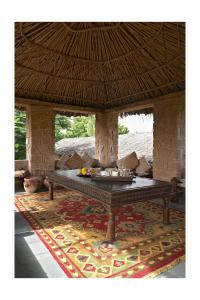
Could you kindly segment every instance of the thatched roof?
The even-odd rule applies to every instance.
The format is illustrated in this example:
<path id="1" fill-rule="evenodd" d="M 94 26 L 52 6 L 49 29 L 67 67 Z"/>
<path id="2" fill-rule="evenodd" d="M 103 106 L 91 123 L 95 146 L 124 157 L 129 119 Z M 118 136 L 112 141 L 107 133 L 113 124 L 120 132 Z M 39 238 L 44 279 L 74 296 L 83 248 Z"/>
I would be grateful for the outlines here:
<path id="1" fill-rule="evenodd" d="M 58 104 L 64 104 L 104 109 L 115 107 L 184 90 L 185 77 L 184 66 L 185 44 L 185 24 L 178 22 L 100 22 L 67 23 L 59 22 L 26 22 L 16 23 L 15 54 L 16 67 L 15 74 L 16 96 L 27 100 L 32 99 Z"/>

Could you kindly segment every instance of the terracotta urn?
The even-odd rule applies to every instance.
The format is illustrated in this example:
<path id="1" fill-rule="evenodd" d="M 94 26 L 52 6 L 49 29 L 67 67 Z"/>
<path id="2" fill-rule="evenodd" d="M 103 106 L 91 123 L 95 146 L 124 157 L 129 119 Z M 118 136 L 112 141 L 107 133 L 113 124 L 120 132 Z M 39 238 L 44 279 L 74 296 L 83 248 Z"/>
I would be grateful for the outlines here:
<path id="1" fill-rule="evenodd" d="M 37 177 L 26 177 L 28 178 L 24 178 L 24 188 L 27 193 L 34 193 L 38 188 L 39 182 Z"/>

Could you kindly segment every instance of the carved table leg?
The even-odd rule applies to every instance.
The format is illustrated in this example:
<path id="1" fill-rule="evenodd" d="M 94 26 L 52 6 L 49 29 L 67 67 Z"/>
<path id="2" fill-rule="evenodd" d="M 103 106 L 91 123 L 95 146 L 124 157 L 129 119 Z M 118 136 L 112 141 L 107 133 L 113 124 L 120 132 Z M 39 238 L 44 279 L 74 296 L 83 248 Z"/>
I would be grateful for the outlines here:
<path id="1" fill-rule="evenodd" d="M 115 238 L 115 210 L 112 206 L 109 211 L 109 216 L 107 229 L 106 240 L 110 242 L 114 242 Z"/>
<path id="2" fill-rule="evenodd" d="M 53 183 L 51 182 L 49 182 L 49 200 L 53 200 Z"/>
<path id="3" fill-rule="evenodd" d="M 171 198 L 170 197 L 167 197 L 163 198 L 164 203 L 163 210 L 163 224 L 168 225 L 170 224 L 170 220 L 169 207 L 170 202 Z"/>

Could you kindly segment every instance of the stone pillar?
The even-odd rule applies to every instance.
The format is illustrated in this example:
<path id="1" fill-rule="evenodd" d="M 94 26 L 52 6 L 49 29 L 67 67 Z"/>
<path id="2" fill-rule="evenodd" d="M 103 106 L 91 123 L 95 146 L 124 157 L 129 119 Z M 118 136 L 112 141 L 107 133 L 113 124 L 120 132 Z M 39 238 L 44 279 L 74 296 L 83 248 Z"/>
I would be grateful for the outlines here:
<path id="1" fill-rule="evenodd" d="M 112 162 L 117 160 L 118 158 L 118 113 L 114 113 L 108 112 L 110 113 L 97 113 L 96 116 L 95 137 L 95 154 L 96 158 L 98 158 L 102 165 L 106 166 L 110 164 Z"/>
<path id="2" fill-rule="evenodd" d="M 45 106 L 34 105 L 30 105 L 27 109 L 27 138 L 26 142 L 27 148 L 27 152 L 28 168 L 31 175 L 35 176 L 45 176 L 48 171 L 54 170 L 55 160 L 55 114 L 52 108 Z"/>
<path id="3" fill-rule="evenodd" d="M 154 106 L 154 136 L 153 163 L 153 177 L 160 180 L 169 181 L 174 177 L 183 178 L 185 175 L 185 105 L 183 97 L 181 98 L 174 98 L 160 102 L 156 103 Z"/>

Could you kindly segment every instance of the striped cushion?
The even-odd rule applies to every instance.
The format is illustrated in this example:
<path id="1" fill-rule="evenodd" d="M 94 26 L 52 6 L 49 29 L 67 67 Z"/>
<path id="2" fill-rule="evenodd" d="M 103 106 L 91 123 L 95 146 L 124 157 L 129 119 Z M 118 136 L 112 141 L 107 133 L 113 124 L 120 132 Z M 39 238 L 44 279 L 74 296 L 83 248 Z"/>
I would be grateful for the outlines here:
<path id="1" fill-rule="evenodd" d="M 63 169 L 69 169 L 66 164 L 66 163 L 69 159 L 69 156 L 67 154 L 63 154 L 59 160 L 56 164 L 56 168 Z"/>
<path id="2" fill-rule="evenodd" d="M 81 157 L 80 155 L 75 152 L 74 153 L 65 163 L 66 165 L 69 169 L 79 169 L 83 167 L 85 163 L 85 162 Z"/>
<path id="3" fill-rule="evenodd" d="M 132 152 L 132 153 L 121 159 L 117 161 L 117 164 L 118 168 L 123 168 L 133 170 L 138 166 L 139 162 L 137 156 L 135 152 Z"/>

